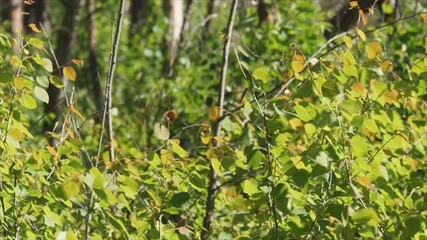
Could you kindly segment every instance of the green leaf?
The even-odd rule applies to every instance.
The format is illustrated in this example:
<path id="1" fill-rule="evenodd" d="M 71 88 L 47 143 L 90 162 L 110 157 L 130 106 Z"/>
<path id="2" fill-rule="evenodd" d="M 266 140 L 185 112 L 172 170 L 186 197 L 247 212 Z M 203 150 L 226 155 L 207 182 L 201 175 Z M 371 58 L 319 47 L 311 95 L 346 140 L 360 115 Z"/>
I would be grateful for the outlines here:
<path id="1" fill-rule="evenodd" d="M 296 105 L 295 107 L 294 105 L 294 110 L 295 110 L 297 115 L 302 121 L 307 122 L 313 119 L 313 117 L 307 110 L 307 109 L 300 105 Z"/>
<path id="2" fill-rule="evenodd" d="M 356 65 L 356 61 L 351 51 L 350 50 L 346 50 L 348 51 L 345 51 L 343 55 L 344 65 Z"/>
<path id="3" fill-rule="evenodd" d="M 188 152 L 184 150 L 181 146 L 174 141 L 170 141 L 172 144 L 172 151 L 178 155 L 179 157 L 184 158 L 188 156 Z"/>
<path id="4" fill-rule="evenodd" d="M 259 67 L 254 70 L 252 74 L 255 79 L 258 80 L 262 81 L 263 83 L 267 83 L 269 80 L 269 75 L 267 69 L 264 67 Z"/>
<path id="5" fill-rule="evenodd" d="M 134 199 L 139 188 L 139 184 L 133 179 L 129 177 L 124 177 L 124 179 L 121 185 L 121 188 L 125 194 L 129 196 L 130 198 Z"/>
<path id="6" fill-rule="evenodd" d="M 34 95 L 40 100 L 46 103 L 50 102 L 49 101 L 49 96 L 46 90 L 40 87 L 36 86 L 35 85 L 34 91 Z"/>
<path id="7" fill-rule="evenodd" d="M 68 200 L 70 198 L 78 195 L 80 191 L 80 185 L 78 181 L 74 178 L 71 179 L 67 180 L 66 180 L 63 185 L 62 187 L 65 194 Z"/>
<path id="8" fill-rule="evenodd" d="M 41 87 L 46 88 L 49 86 L 49 81 L 47 77 L 45 76 L 37 76 L 36 79 L 37 82 Z"/>
<path id="9" fill-rule="evenodd" d="M 339 94 L 340 92 L 338 86 L 336 82 L 332 80 L 328 80 L 330 81 L 326 81 L 322 86 L 322 92 L 324 97 L 332 98 Z"/>
<path id="10" fill-rule="evenodd" d="M 220 163 L 218 159 L 216 158 L 212 158 L 210 159 L 213 169 L 214 167 L 215 172 L 220 176 L 222 176 L 221 164 Z"/>
<path id="11" fill-rule="evenodd" d="M 365 209 L 361 209 L 357 211 L 353 214 L 352 218 L 355 223 L 362 224 L 366 224 L 370 226 L 375 226 L 381 221 L 377 214 L 375 210 L 371 208 L 367 208 Z"/>
<path id="12" fill-rule="evenodd" d="M 60 77 L 53 75 L 49 78 L 51 84 L 60 89 L 64 87 L 64 85 Z"/>
<path id="13" fill-rule="evenodd" d="M 405 226 L 404 235 L 409 238 L 410 238 L 422 230 L 423 230 L 421 224 L 422 223 L 419 217 L 409 217 L 405 222 Z"/>
<path id="14" fill-rule="evenodd" d="M 186 192 L 180 192 L 175 194 L 174 195 L 170 201 L 171 204 L 176 207 L 180 207 L 190 199 L 190 195 Z"/>
<path id="15" fill-rule="evenodd" d="M 157 139 L 158 138 L 160 140 L 168 140 L 170 135 L 168 128 L 167 128 L 159 123 L 156 123 L 154 127 L 154 133 Z"/>
<path id="16" fill-rule="evenodd" d="M 28 42 L 29 42 L 29 44 L 39 49 L 43 49 L 44 47 L 44 42 L 42 40 L 35 38 L 30 38 Z"/>
<path id="17" fill-rule="evenodd" d="M 37 107 L 37 103 L 36 102 L 32 96 L 27 94 L 28 95 L 24 95 L 22 101 L 23 99 L 22 103 L 25 108 L 31 109 L 35 109 Z"/>
<path id="18" fill-rule="evenodd" d="M 257 181 L 254 179 L 248 179 L 244 181 L 243 181 L 241 185 L 243 192 L 251 196 L 252 195 L 259 192 L 258 185 Z"/>
<path id="19" fill-rule="evenodd" d="M 99 170 L 100 169 L 93 167 L 95 168 L 91 168 L 89 172 L 91 177 L 94 179 L 91 182 L 90 186 L 95 189 L 103 189 L 104 182 L 104 178 L 102 174 Z"/>
<path id="20" fill-rule="evenodd" d="M 356 67 L 357 66 L 351 65 L 344 65 L 343 70 L 344 74 L 348 76 L 352 76 L 358 78 L 358 71 Z"/>

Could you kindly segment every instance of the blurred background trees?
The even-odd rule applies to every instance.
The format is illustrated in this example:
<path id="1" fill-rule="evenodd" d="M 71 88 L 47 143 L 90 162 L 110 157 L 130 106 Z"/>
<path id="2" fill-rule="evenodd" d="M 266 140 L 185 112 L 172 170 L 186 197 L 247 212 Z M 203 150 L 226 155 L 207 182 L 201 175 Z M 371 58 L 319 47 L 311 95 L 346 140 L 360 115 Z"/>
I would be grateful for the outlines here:
<path id="1" fill-rule="evenodd" d="M 100 140 L 110 53 L 118 10 L 118 1 L 66 0 L 0 0 L 0 88 L 1 138 L 0 231 L 4 237 L 74 239 L 138 238 L 153 239 L 198 239 L 201 234 L 208 190 L 210 165 L 218 176 L 215 180 L 216 203 L 208 236 L 220 239 L 309 239 L 398 238 L 405 239 L 426 237 L 426 154 L 425 121 L 427 28 L 426 1 L 384 0 L 380 1 L 272 0 L 239 0 L 232 35 L 225 33 L 232 0 L 128 0 L 127 4 L 112 93 L 115 159 L 109 159 L 108 144 Z M 230 52 L 225 90 L 224 117 L 219 117 L 217 100 L 224 43 L 230 39 Z M 222 137 L 215 136 L 214 129 L 218 122 L 222 127 Z"/>

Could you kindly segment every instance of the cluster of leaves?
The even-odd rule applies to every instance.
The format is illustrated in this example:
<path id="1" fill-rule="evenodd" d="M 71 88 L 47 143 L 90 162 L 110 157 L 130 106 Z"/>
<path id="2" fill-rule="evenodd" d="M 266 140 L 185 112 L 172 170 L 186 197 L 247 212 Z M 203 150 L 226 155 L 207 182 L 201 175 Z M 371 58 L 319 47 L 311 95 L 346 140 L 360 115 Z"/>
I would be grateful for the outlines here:
<path id="1" fill-rule="evenodd" d="M 148 239 L 193 239 L 199 237 L 206 201 L 209 167 L 211 163 L 218 176 L 216 204 L 211 233 L 221 239 L 282 239 L 301 238 L 352 239 L 357 236 L 369 239 L 381 236 L 404 239 L 422 239 L 427 237 L 427 217 L 426 154 L 427 36 L 418 27 L 426 28 L 421 22 L 397 23 L 401 26 L 392 42 L 360 30 L 336 40 L 334 46 L 322 57 L 308 58 L 305 53 L 314 52 L 322 43 L 322 30 L 312 24 L 301 24 L 310 16 L 293 17 L 302 10 L 318 11 L 305 1 L 297 2 L 282 10 L 292 21 L 283 28 L 280 18 L 275 24 L 250 33 L 249 27 L 257 23 L 251 19 L 255 12 L 240 13 L 242 19 L 250 19 L 235 34 L 243 36 L 232 45 L 236 58 L 231 58 L 229 79 L 240 79 L 227 84 L 227 116 L 219 119 L 218 107 L 203 106 L 215 92 L 215 83 L 193 80 L 216 77 L 216 72 L 209 71 L 220 64 L 209 56 L 201 58 L 202 66 L 192 66 L 199 56 L 197 51 L 180 58 L 183 64 L 177 66 L 177 81 L 157 80 L 158 74 L 147 74 L 133 82 L 125 82 L 117 89 L 127 89 L 127 94 L 116 94 L 126 104 L 145 100 L 144 107 L 131 107 L 116 110 L 129 117 L 115 118 L 117 159 L 109 159 L 107 151 L 98 153 L 99 126 L 88 127 L 85 117 L 77 110 L 80 95 L 68 102 L 61 133 L 51 135 L 60 141 L 54 146 L 49 146 L 43 136 L 36 136 L 31 129 L 41 115 L 41 105 L 49 101 L 47 91 L 49 84 L 62 88 L 61 77 L 79 81 L 74 68 L 81 66 L 81 62 L 73 59 L 68 66 L 54 66 L 48 41 L 41 38 L 26 38 L 20 56 L 10 55 L 13 39 L 0 34 L 0 150 L 1 154 L 0 213 L 1 234 L 6 238 L 89 239 L 127 239 L 144 237 Z M 119 66 L 118 76 L 123 78 L 136 67 L 151 68 L 130 60 L 133 66 Z M 142 51 L 146 58 L 161 63 L 162 57 L 147 47 Z M 286 90 L 275 95 L 270 90 L 285 81 L 293 81 Z M 153 34 L 145 40 L 147 45 L 153 47 L 160 35 Z M 148 81 L 141 96 L 133 85 Z M 214 49 L 223 43 L 218 39 L 207 43 L 206 47 Z M 214 129 L 219 121 L 223 130 L 222 137 L 215 136 Z M 139 58 L 134 51 L 123 49 L 132 58 Z M 289 46 L 288 37 L 301 44 Z M 129 121 L 138 127 L 144 130 L 133 130 Z M 266 53 L 258 57 L 252 50 Z M 134 115 L 142 117 L 134 124 Z M 156 64 L 156 69 L 161 71 L 161 64 Z M 259 40 L 268 35 L 266 42 Z M 80 119 L 83 127 L 76 124 Z M 404 41 L 405 47 L 398 47 Z"/>

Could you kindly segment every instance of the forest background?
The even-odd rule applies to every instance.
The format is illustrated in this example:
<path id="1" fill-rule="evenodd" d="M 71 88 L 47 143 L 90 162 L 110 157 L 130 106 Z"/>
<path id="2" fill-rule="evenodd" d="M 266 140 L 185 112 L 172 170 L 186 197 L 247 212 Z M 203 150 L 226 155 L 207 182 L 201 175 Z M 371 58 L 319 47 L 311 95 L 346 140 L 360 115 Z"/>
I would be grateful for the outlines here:
<path id="1" fill-rule="evenodd" d="M 427 2 L 420 0 L 337 1 L 305 0 L 133 0 L 126 1 L 60 0 L 0 0 L 0 235 L 5 239 L 356 239 L 427 239 L 427 123 Z"/>

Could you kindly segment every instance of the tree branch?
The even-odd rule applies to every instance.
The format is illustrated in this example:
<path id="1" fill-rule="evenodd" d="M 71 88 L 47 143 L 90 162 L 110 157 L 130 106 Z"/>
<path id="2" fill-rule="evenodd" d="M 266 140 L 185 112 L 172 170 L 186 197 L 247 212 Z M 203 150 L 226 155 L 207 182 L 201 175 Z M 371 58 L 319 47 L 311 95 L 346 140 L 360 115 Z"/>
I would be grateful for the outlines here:
<path id="1" fill-rule="evenodd" d="M 110 161 L 115 161 L 114 152 L 114 145 L 113 140 L 114 136 L 112 120 L 111 112 L 112 104 L 112 92 L 113 80 L 114 72 L 116 64 L 118 47 L 120 39 L 120 35 L 121 31 L 125 4 L 126 0 L 121 0 L 120 7 L 116 24 L 116 31 L 114 35 L 113 43 L 110 54 L 109 65 L 107 76 L 106 92 L 105 96 L 104 111 L 102 119 L 102 126 L 101 130 L 99 143 L 98 148 L 97 158 L 99 158 L 102 143 L 102 139 L 104 128 L 106 118 L 108 122 L 107 128 L 108 127 L 107 132 L 108 136 L 109 150 Z"/>
<path id="2" fill-rule="evenodd" d="M 232 36 L 233 25 L 238 3 L 238 0 L 233 0 L 228 21 L 227 28 L 227 34 L 224 45 L 222 62 L 220 80 L 220 88 L 218 93 L 219 113 L 220 119 L 224 114 L 225 87 L 226 80 L 226 76 L 228 64 L 229 51 Z M 201 239 L 204 240 L 208 238 L 212 217 L 214 210 L 215 206 L 216 184 L 217 176 L 212 164 L 210 164 L 209 179 L 208 193 L 207 200 L 205 208 L 205 215 L 203 221 L 203 226 L 201 234 Z M 217 122 L 216 129 L 216 136 L 219 137 L 221 136 L 221 127 L 220 122 Z M 220 142 L 217 140 L 216 147 L 220 147 Z"/>

